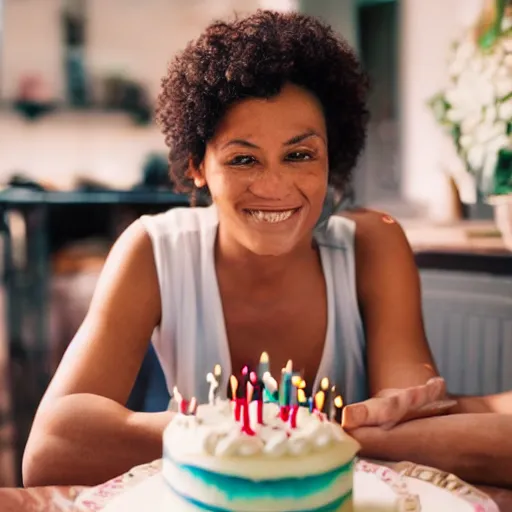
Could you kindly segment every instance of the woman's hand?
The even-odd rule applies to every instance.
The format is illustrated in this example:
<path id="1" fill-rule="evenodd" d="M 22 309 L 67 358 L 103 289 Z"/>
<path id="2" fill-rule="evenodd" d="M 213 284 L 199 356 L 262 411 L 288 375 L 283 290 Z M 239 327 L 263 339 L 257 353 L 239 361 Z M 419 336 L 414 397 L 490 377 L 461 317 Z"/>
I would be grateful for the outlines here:
<path id="1" fill-rule="evenodd" d="M 438 415 L 455 406 L 457 402 L 446 398 L 446 388 L 444 378 L 436 377 L 431 379 L 424 385 L 401 389 L 391 389 L 383 390 L 374 397 L 362 402 L 346 406 L 343 411 L 342 426 L 348 430 L 366 426 L 378 426 L 388 429 L 400 423 L 413 419 Z"/>

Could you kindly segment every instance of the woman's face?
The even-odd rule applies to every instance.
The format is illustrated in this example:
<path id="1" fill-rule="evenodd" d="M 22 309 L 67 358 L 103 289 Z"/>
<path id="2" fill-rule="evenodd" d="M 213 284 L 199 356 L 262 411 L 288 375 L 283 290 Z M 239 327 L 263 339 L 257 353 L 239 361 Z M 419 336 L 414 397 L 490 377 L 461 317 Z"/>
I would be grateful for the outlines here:
<path id="1" fill-rule="evenodd" d="M 207 184 L 217 209 L 223 238 L 259 255 L 272 256 L 287 254 L 302 244 L 310 246 L 312 232 L 321 212 L 327 188 L 328 169 L 327 136 L 324 116 L 321 105 L 314 95 L 295 85 L 287 84 L 278 95 L 269 99 L 246 99 L 230 108 L 220 123 L 213 138 L 208 144 L 203 162 L 197 171 L 193 171 L 196 185 L 201 186 Z"/>

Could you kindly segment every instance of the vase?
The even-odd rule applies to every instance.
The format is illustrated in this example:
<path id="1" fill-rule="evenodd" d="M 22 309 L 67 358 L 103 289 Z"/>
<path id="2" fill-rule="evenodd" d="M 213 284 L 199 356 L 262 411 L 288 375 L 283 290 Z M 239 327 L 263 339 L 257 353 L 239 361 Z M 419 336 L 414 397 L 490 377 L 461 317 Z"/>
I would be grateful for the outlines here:
<path id="1" fill-rule="evenodd" d="M 512 251 L 512 194 L 508 194 L 491 196 L 488 201 L 494 208 L 494 217 L 496 225 L 502 236 L 504 244 L 507 248 Z"/>

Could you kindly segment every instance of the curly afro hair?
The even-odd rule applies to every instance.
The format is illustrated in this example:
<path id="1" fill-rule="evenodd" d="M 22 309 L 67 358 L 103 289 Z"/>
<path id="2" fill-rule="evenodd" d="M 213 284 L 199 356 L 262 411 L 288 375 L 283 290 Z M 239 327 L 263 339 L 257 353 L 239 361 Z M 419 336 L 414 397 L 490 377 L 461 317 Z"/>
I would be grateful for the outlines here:
<path id="1" fill-rule="evenodd" d="M 157 102 L 156 119 L 165 136 L 165 142 L 170 147 L 169 160 L 171 176 L 180 190 L 193 190 L 193 184 L 187 173 L 190 159 L 196 167 L 202 162 L 208 141 L 213 137 L 216 127 L 229 106 L 238 101 L 250 97 L 267 98 L 277 95 L 285 83 L 290 82 L 303 87 L 316 95 L 324 109 L 328 136 L 329 184 L 342 190 L 350 179 L 351 173 L 364 146 L 368 116 L 366 102 L 368 81 L 352 49 L 327 25 L 306 14 L 259 11 L 252 15 L 230 22 L 216 21 L 209 26 L 198 39 L 189 43 L 183 52 L 175 57 L 162 81 L 162 88 Z"/>

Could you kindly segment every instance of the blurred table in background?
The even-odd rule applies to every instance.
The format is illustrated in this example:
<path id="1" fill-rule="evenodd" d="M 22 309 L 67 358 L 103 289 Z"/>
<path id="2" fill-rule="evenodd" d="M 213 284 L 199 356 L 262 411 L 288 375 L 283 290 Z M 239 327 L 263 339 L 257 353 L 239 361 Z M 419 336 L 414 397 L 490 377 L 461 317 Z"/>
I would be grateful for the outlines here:
<path id="1" fill-rule="evenodd" d="M 0 226 L 3 242 L 3 278 L 7 326 L 6 338 L 8 346 L 12 414 L 0 411 L 0 418 L 12 418 L 16 427 L 15 438 L 16 471 L 19 479 L 20 461 L 36 407 L 49 381 L 57 356 L 52 349 L 50 304 L 51 294 L 50 285 L 56 271 L 74 277 L 73 286 L 79 284 L 78 280 L 84 277 L 85 301 L 90 300 L 91 291 L 110 245 L 126 226 L 142 214 L 164 211 L 174 207 L 186 207 L 190 205 L 189 196 L 166 191 L 139 190 L 129 191 L 59 192 L 43 191 L 20 187 L 11 187 L 0 192 Z M 89 279 L 86 272 L 76 272 L 79 266 L 92 268 L 92 275 Z M 62 314 L 67 314 L 66 304 L 62 304 Z"/>

